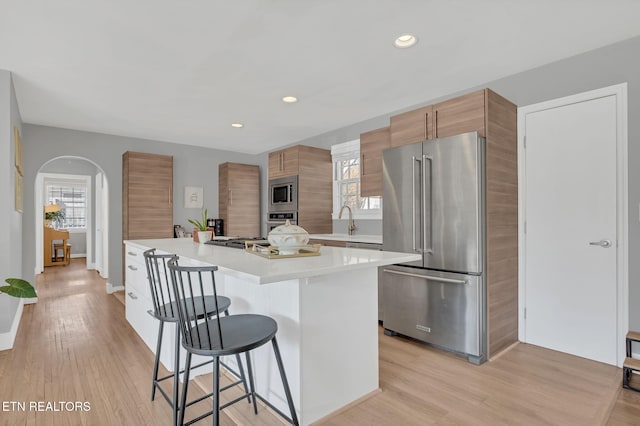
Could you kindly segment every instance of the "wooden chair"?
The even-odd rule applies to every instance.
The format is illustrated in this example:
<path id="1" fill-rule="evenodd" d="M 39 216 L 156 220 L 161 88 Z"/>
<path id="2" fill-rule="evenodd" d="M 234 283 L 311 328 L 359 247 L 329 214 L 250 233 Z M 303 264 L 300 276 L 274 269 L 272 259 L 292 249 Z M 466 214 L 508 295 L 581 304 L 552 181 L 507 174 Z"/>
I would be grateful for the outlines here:
<path id="1" fill-rule="evenodd" d="M 54 262 L 61 262 L 65 264 L 63 265 L 67 265 L 70 263 L 71 249 L 71 244 L 67 243 L 64 239 L 62 243 L 54 244 L 54 257 L 53 255 Z M 63 253 L 60 255 L 58 254 Z"/>
<path id="2" fill-rule="evenodd" d="M 632 342 L 640 342 L 640 333 L 638 332 L 629 331 L 626 336 L 626 358 L 623 365 L 623 387 L 627 389 L 633 390 L 640 393 L 640 388 L 633 386 L 630 382 L 630 380 L 634 371 L 640 373 L 640 359 L 634 358 L 632 356 Z"/>
<path id="3" fill-rule="evenodd" d="M 196 300 L 197 294 L 206 294 L 212 291 L 215 297 L 217 294 L 214 273 L 218 266 L 190 267 L 178 265 L 177 255 L 168 262 L 175 294 L 178 300 L 179 325 L 183 336 L 182 345 L 187 351 L 181 401 L 180 407 L 184 407 L 188 391 L 190 366 L 192 354 L 213 357 L 213 410 L 185 423 L 191 424 L 213 414 L 213 426 L 219 426 L 219 411 L 250 396 L 252 400 L 255 414 L 257 414 L 256 396 L 249 351 L 271 342 L 284 389 L 291 416 L 288 421 L 295 425 L 299 424 L 276 338 L 278 326 L 275 320 L 267 316 L 252 314 L 242 314 L 209 318 L 193 316 L 188 314 L 199 305 L 187 302 Z M 221 406 L 219 396 L 221 390 L 229 389 L 230 385 L 220 389 L 220 356 L 237 355 L 245 353 L 250 390 L 237 398 Z M 184 425 L 185 410 L 181 409 L 179 424 Z"/>

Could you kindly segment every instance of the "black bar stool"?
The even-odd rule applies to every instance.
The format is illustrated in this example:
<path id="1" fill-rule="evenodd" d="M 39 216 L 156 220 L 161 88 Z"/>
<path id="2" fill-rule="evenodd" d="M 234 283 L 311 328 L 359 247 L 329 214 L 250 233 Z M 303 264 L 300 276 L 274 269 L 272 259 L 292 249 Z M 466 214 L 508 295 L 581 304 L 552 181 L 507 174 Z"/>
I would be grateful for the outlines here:
<path id="1" fill-rule="evenodd" d="M 178 312 L 178 306 L 167 263 L 175 255 L 171 254 L 155 254 L 155 249 L 151 249 L 144 252 L 144 256 L 153 303 L 153 311 L 148 312 L 159 321 L 159 326 L 153 376 L 151 400 L 155 399 L 156 388 L 173 408 L 173 424 L 177 425 L 178 413 L 184 405 L 178 405 L 179 374 L 184 373 L 185 370 L 180 371 L 180 332 Z M 192 299 L 187 301 L 187 305 L 192 306 L 186 313 L 189 318 L 208 319 L 222 312 L 229 316 L 228 309 L 231 302 L 229 298 L 222 296 L 202 296 L 203 293 L 191 295 Z M 165 322 L 171 322 L 176 324 L 174 373 L 158 379 L 158 373 L 164 325 Z M 234 385 L 242 383 L 247 392 L 247 384 L 242 365 L 238 354 L 237 358 L 239 373 L 231 370 L 233 374 L 240 378 Z M 171 398 L 160 385 L 161 382 L 173 377 L 173 393 Z M 192 367 L 197 368 L 212 362 L 208 361 Z M 200 401 L 199 400 L 189 402 L 187 406 Z M 191 368 L 189 363 L 185 369 Z M 188 381 L 188 372 L 185 376 Z M 250 403 L 248 396 L 246 400 Z"/>
<path id="2" fill-rule="evenodd" d="M 185 406 L 188 389 L 189 368 L 193 354 L 213 357 L 213 410 L 194 419 L 185 424 L 191 424 L 211 415 L 215 426 L 219 425 L 219 411 L 249 396 L 252 398 L 255 414 L 257 414 L 256 396 L 249 352 L 271 341 L 291 415 L 290 422 L 295 425 L 299 424 L 285 372 L 276 338 L 278 326 L 275 320 L 264 315 L 242 314 L 211 318 L 192 316 L 188 313 L 198 309 L 197 305 L 203 301 L 197 299 L 194 292 L 204 294 L 206 290 L 213 290 L 213 294 L 217 297 L 214 272 L 218 266 L 190 267 L 178 265 L 178 258 L 175 257 L 168 262 L 175 292 L 178 297 L 179 322 L 182 334 L 182 345 L 187 351 L 185 367 L 184 382 L 181 399 L 181 406 Z M 245 352 L 250 390 L 243 395 L 221 406 L 219 400 L 220 384 L 219 376 L 220 365 L 219 356 L 237 355 Z M 181 410 L 179 424 L 184 425 L 185 410 Z"/>

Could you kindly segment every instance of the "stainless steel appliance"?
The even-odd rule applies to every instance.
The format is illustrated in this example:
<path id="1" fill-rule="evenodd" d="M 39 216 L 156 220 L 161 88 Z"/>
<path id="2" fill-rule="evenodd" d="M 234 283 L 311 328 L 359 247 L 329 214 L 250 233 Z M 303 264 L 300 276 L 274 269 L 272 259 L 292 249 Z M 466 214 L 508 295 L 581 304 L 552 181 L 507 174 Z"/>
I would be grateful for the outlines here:
<path id="1" fill-rule="evenodd" d="M 399 333 L 453 351 L 466 354 L 470 362 L 480 363 L 486 360 L 486 346 L 484 256 L 485 247 L 484 204 L 484 139 L 475 132 L 385 150 L 383 154 L 383 244 L 385 250 L 422 253 L 422 260 L 383 268 L 383 323 L 386 334 Z"/>
<path id="2" fill-rule="evenodd" d="M 297 212 L 298 208 L 298 176 L 292 176 L 269 180 L 269 187 L 268 212 Z"/>
<path id="3" fill-rule="evenodd" d="M 249 241 L 254 242 L 258 244 L 270 244 L 266 239 L 259 237 L 251 237 L 249 238 L 219 238 L 213 239 L 205 243 L 206 244 L 228 247 L 232 248 L 245 249 L 245 241 Z"/>
<path id="4" fill-rule="evenodd" d="M 278 213 L 268 213 L 267 228 L 267 232 L 269 232 L 278 226 L 285 224 L 288 219 L 292 225 L 297 225 L 297 212 L 280 212 Z"/>

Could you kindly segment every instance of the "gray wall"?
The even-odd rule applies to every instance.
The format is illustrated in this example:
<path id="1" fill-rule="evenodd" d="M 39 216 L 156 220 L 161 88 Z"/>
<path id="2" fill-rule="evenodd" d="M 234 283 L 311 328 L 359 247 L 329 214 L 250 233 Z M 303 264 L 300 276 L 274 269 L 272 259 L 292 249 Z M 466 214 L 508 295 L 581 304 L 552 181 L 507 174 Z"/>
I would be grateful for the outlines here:
<path id="1" fill-rule="evenodd" d="M 103 170 L 109 185 L 109 282 L 115 286 L 122 285 L 122 162 L 122 154 L 129 150 L 174 156 L 174 223 L 187 226 L 187 218 L 199 218 L 201 214 L 200 209 L 183 209 L 183 186 L 202 186 L 204 190 L 204 205 L 209 208 L 209 217 L 217 217 L 218 203 L 218 164 L 229 161 L 253 164 L 258 164 L 259 160 L 256 156 L 217 150 L 131 138 L 34 125 L 24 124 L 25 184 L 24 247 L 23 275 L 33 280 L 35 264 L 35 230 L 34 201 L 35 179 L 38 172 L 45 163 L 52 159 L 65 156 L 81 157 L 91 161 Z"/>
<path id="2" fill-rule="evenodd" d="M 640 257 L 640 223 L 638 219 L 638 208 L 640 201 L 640 119 L 640 71 L 640 36 L 527 71 L 493 81 L 439 98 L 431 98 L 425 93 L 425 101 L 421 104 L 409 106 L 401 111 L 397 111 L 324 134 L 300 141 L 297 143 L 327 148 L 336 143 L 344 142 L 358 138 L 360 133 L 389 125 L 389 117 L 399 112 L 410 110 L 480 88 L 488 87 L 520 106 L 524 106 L 569 95 L 625 82 L 628 83 L 628 162 L 629 242 L 629 321 L 630 329 L 640 329 L 640 286 L 640 263 L 633 261 Z"/>
<path id="3" fill-rule="evenodd" d="M 15 210 L 15 172 L 14 127 L 18 127 L 22 136 L 22 123 L 10 72 L 0 70 L 0 199 L 4 201 L 0 203 L 0 221 L 4 228 L 0 235 L 0 247 L 4 248 L 0 253 L 0 282 L 3 286 L 6 278 L 14 277 L 18 278 L 22 277 L 22 247 L 23 215 Z M 21 300 L 1 294 L 0 299 L 0 332 L 8 332 Z"/>

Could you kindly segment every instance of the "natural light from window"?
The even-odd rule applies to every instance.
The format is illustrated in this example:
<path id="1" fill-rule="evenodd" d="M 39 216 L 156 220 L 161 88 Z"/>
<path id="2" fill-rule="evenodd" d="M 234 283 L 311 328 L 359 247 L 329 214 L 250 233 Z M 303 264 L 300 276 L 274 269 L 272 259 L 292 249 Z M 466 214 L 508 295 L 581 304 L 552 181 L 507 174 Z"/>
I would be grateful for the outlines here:
<path id="1" fill-rule="evenodd" d="M 360 197 L 360 150 L 359 139 L 341 144 L 333 145 L 331 149 L 332 155 L 334 180 L 333 197 L 333 218 L 337 219 L 341 207 L 346 204 L 351 208 L 354 218 L 382 219 L 382 201 L 381 197 Z M 342 219 L 346 219 L 345 215 Z"/>
<path id="2" fill-rule="evenodd" d="M 61 228 L 72 230 L 86 229 L 87 219 L 87 193 L 86 184 L 82 183 L 64 183 L 48 182 L 46 185 L 46 204 L 56 204 L 60 206 L 64 214 L 64 218 L 60 224 Z"/>

